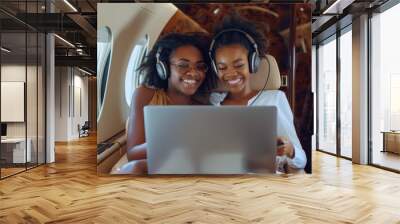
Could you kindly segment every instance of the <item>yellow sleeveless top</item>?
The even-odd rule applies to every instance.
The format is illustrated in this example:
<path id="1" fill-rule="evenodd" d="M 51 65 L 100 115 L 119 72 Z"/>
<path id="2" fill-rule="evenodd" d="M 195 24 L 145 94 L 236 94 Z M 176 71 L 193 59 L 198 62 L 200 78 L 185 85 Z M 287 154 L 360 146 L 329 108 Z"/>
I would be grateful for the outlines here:
<path id="1" fill-rule="evenodd" d="M 169 98 L 164 90 L 160 89 L 156 89 L 154 94 L 152 98 L 149 103 L 149 105 L 168 105 L 170 102 Z"/>

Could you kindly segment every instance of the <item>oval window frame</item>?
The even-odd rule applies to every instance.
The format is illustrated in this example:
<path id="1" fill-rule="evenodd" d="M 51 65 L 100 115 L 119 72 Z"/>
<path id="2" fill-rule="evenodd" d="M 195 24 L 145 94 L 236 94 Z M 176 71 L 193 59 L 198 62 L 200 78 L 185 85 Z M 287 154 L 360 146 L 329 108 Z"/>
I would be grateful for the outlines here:
<path id="1" fill-rule="evenodd" d="M 98 37 L 97 42 L 97 90 L 98 94 L 97 101 L 98 99 L 97 108 L 97 116 L 98 118 L 103 108 L 104 102 L 104 98 L 106 94 L 107 85 L 110 69 L 112 52 L 113 38 L 111 29 L 107 26 L 99 28 L 97 36 Z"/>
<path id="2" fill-rule="evenodd" d="M 143 76 L 138 70 L 138 69 L 143 62 L 147 54 L 149 46 L 149 35 L 145 33 L 145 36 L 139 40 L 137 44 L 134 46 L 130 55 L 128 63 L 125 74 L 125 83 L 124 87 L 125 87 L 124 91 L 125 99 L 126 104 L 130 107 L 132 96 L 135 89 L 141 84 L 143 80 L 142 76 Z"/>

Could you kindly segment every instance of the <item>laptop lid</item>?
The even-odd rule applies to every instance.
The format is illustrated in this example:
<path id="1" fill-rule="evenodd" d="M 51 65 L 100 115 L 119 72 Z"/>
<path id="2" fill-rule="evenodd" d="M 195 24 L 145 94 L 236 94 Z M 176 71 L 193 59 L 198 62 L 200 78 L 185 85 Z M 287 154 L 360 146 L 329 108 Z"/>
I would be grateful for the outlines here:
<path id="1" fill-rule="evenodd" d="M 272 106 L 247 107 L 243 106 L 224 106 L 220 107 L 210 106 L 145 106 L 144 111 L 145 131 L 148 148 L 147 156 L 149 174 L 234 174 L 257 173 L 275 173 L 276 139 L 276 107 Z"/>

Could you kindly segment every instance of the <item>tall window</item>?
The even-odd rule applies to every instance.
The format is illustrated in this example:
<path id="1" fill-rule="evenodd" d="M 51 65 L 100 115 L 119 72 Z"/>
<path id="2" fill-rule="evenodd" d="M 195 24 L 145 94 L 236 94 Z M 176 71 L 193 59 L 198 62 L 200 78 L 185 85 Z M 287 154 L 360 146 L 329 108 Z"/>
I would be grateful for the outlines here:
<path id="1" fill-rule="evenodd" d="M 389 116 L 390 124 L 390 130 L 400 130 L 400 101 L 398 97 L 399 95 L 400 97 L 400 73 L 396 73 L 398 74 L 391 74 L 390 79 L 390 118 Z"/>
<path id="2" fill-rule="evenodd" d="M 372 30 L 372 43 L 371 56 L 372 62 L 371 85 L 371 112 L 370 110 L 372 125 L 371 124 L 372 150 L 372 163 L 394 169 L 400 170 L 400 155 L 392 152 L 400 147 L 400 134 L 389 141 L 385 141 L 383 132 L 400 131 L 400 67 L 399 58 L 400 46 L 399 42 L 400 36 L 400 32 L 397 28 L 400 20 L 400 3 L 382 13 L 374 15 L 371 20 Z M 384 143 L 389 144 L 394 143 L 393 149 L 386 148 Z"/>
<path id="3" fill-rule="evenodd" d="M 147 34 L 145 37 L 136 44 L 131 54 L 127 68 L 125 79 L 125 96 L 127 104 L 130 105 L 132 96 L 133 93 L 135 88 L 141 83 L 140 76 L 138 69 L 142 63 L 147 51 L 148 45 L 149 40 Z"/>
<path id="4" fill-rule="evenodd" d="M 334 35 L 331 39 L 319 45 L 318 52 L 318 122 L 318 149 L 332 153 L 336 153 L 336 90 L 336 39 Z"/>
<path id="5" fill-rule="evenodd" d="M 344 156 L 350 158 L 352 157 L 352 38 L 351 25 L 340 37 L 340 136 L 340 144 L 341 142 L 340 149 L 341 156 Z"/>

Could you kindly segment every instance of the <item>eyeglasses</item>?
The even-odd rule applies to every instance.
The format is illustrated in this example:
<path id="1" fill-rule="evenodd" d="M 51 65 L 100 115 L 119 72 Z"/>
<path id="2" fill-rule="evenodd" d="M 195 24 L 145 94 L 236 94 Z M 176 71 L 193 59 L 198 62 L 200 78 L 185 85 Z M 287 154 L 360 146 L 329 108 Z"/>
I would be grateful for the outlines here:
<path id="1" fill-rule="evenodd" d="M 180 61 L 181 62 L 173 63 L 172 62 L 169 64 L 176 66 L 178 72 L 182 74 L 184 74 L 190 71 L 193 67 L 196 71 L 204 73 L 207 72 L 208 68 L 207 64 L 202 62 L 194 64 L 188 62 Z"/>

